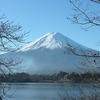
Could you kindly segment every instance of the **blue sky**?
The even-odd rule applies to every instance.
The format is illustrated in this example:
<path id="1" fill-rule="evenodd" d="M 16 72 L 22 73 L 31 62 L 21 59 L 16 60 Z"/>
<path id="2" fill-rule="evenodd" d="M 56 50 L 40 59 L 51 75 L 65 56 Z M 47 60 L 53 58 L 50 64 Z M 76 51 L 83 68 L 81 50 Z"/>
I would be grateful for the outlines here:
<path id="1" fill-rule="evenodd" d="M 30 31 L 29 35 L 26 39 L 26 41 L 33 41 L 38 38 L 44 35 L 49 32 L 59 32 L 77 42 L 88 47 L 95 49 L 100 50 L 100 45 L 98 44 L 100 41 L 100 31 L 99 27 L 94 27 L 90 29 L 87 31 L 81 29 L 80 25 L 76 25 L 71 23 L 66 17 L 71 15 L 72 13 L 72 7 L 68 0 L 0 0 L 0 12 L 1 14 L 4 13 L 10 21 L 14 21 L 15 24 L 19 24 L 22 25 L 24 31 Z M 97 6 L 94 6 L 91 8 L 96 9 Z"/>

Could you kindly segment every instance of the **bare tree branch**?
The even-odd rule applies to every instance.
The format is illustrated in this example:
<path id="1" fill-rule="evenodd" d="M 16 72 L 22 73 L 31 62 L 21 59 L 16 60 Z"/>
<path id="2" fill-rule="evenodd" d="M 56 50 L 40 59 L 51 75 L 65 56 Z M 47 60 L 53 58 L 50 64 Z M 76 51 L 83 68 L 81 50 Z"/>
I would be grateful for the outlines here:
<path id="1" fill-rule="evenodd" d="M 72 17 L 68 17 L 67 19 L 68 19 L 72 22 L 76 24 L 78 24 L 82 25 L 87 26 L 87 28 L 94 26 L 100 26 L 100 16 L 94 12 L 87 9 L 83 9 L 79 6 L 77 4 L 74 0 L 70 0 L 70 2 L 74 8 L 75 15 L 74 13 Z M 89 0 L 97 3 L 100 3 L 100 1 L 98 0 Z M 81 0 L 76 0 L 79 1 Z M 85 2 L 84 0 L 83 3 Z"/>
<path id="2" fill-rule="evenodd" d="M 14 25 L 14 23 L 9 21 L 9 20 L 4 19 L 7 18 L 3 15 L 4 16 L 0 16 L 0 52 L 3 53 L 1 52 L 6 52 L 12 50 L 14 48 L 18 47 L 19 45 L 19 43 L 23 43 L 25 42 L 24 38 L 25 38 L 28 32 L 21 33 L 22 31 L 22 27 L 19 25 Z M 11 58 L 7 59 L 2 57 L 0 57 L 0 74 L 3 74 L 5 77 L 8 73 L 12 73 L 14 69 L 15 66 L 19 65 L 19 64 L 23 61 L 19 59 L 21 58 Z M 5 88 L 7 87 L 1 82 L 0 83 L 0 99 L 2 100 L 3 98 L 3 96 L 7 96 L 6 92 L 7 94 L 7 92 Z"/>
<path id="3" fill-rule="evenodd" d="M 90 1 L 100 4 L 100 0 L 90 0 Z"/>

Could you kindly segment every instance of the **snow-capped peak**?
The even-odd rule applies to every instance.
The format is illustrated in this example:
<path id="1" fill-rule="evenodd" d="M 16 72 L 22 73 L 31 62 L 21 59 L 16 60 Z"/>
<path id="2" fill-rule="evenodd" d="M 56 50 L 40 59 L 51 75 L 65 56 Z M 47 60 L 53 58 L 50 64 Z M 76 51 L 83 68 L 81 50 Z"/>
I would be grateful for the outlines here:
<path id="1" fill-rule="evenodd" d="M 27 44 L 27 45 L 23 47 L 16 51 L 26 51 L 36 49 L 43 47 L 50 49 L 61 48 L 62 46 L 63 44 L 63 46 L 67 44 L 67 42 L 69 39 L 60 33 L 56 32 L 52 32 L 48 33 L 45 35 L 41 37 L 35 41 Z"/>

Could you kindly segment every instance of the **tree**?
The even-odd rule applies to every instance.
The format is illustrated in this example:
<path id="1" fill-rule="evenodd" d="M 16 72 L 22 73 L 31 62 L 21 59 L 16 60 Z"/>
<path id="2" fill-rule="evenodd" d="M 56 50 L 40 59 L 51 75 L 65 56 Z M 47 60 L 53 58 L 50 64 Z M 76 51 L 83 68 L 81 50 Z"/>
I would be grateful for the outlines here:
<path id="1" fill-rule="evenodd" d="M 24 40 L 27 33 L 25 32 L 26 33 L 21 33 L 22 31 L 22 27 L 19 25 L 14 25 L 14 23 L 9 21 L 9 19 L 8 21 L 4 15 L 3 14 L 0 18 L 0 51 L 1 53 L 10 51 L 19 46 L 19 43 L 24 43 L 25 40 Z M 1 74 L 5 76 L 6 76 L 7 73 L 12 73 L 12 68 L 17 65 L 21 63 L 21 60 L 18 58 L 11 58 L 7 59 L 0 56 L 0 74 Z M 7 92 L 5 88 L 6 87 L 5 84 L 4 85 L 1 81 L 0 83 L 0 100 L 2 100 L 6 94 Z"/>
<path id="2" fill-rule="evenodd" d="M 97 9 L 94 10 L 88 7 L 91 7 L 91 3 L 93 6 L 93 4 L 98 6 L 100 8 L 100 0 L 69 0 L 73 7 L 74 13 L 72 16 L 67 18 L 69 20 L 75 24 L 77 24 L 81 25 L 83 29 L 88 29 L 94 27 L 99 27 L 100 25 L 100 13 L 96 13 L 99 12 L 100 10 L 100 9 Z M 74 100 L 76 100 L 80 98 L 82 100 L 88 99 L 91 100 L 89 99 L 95 100 L 99 100 L 100 98 L 100 91 L 97 91 L 97 89 L 100 89 L 100 83 L 99 85 L 100 80 L 100 79 L 99 79 L 95 77 L 96 72 L 97 70 L 99 74 L 100 72 L 100 52 L 94 51 L 96 52 L 91 52 L 91 50 L 86 52 L 87 51 L 84 51 L 80 46 L 80 49 L 81 53 L 79 53 L 76 47 L 73 47 L 69 42 L 67 45 L 67 50 L 73 54 L 77 56 L 79 56 L 85 58 L 85 59 L 87 62 L 82 63 L 83 66 L 88 67 L 89 67 L 90 64 L 91 68 L 93 68 L 93 73 L 91 74 L 92 76 L 92 82 L 97 82 L 97 84 L 96 85 L 92 84 L 92 86 L 95 90 L 95 93 L 91 91 L 89 98 L 86 97 L 86 93 L 83 92 L 85 91 L 80 90 L 81 94 L 82 92 L 83 97 L 81 98 L 82 97 L 78 97 L 76 98 L 75 96 Z M 84 68 L 85 69 L 80 69 L 86 72 L 87 74 L 91 73 L 88 69 L 88 71 Z M 85 99 L 84 97 L 85 95 Z M 72 96 L 71 98 L 73 98 Z"/>
<path id="3" fill-rule="evenodd" d="M 73 11 L 74 9 L 74 13 L 72 17 L 68 17 L 68 19 L 72 21 L 73 23 L 83 25 L 88 27 L 86 28 L 89 28 L 93 26 L 100 26 L 100 16 L 98 12 L 99 12 L 99 9 L 96 9 L 96 12 L 95 9 L 93 11 L 92 7 L 94 7 L 90 5 L 93 4 L 99 6 L 100 6 L 100 0 L 70 0 L 70 2 L 74 8 Z"/>
<path id="4" fill-rule="evenodd" d="M 87 5 L 91 5 L 91 3 L 95 4 L 100 6 L 99 3 L 100 5 L 100 0 L 69 0 L 72 5 L 74 8 L 73 7 L 74 12 L 73 16 L 67 18 L 70 20 L 70 21 L 76 24 L 78 24 L 84 26 L 90 26 L 88 27 L 87 28 L 95 26 L 98 27 L 100 26 L 100 17 L 99 12 L 97 15 L 95 10 L 95 13 L 94 11 L 90 11 L 90 10 L 87 6 Z M 100 63 L 100 56 L 99 52 L 95 51 L 95 52 L 88 51 L 86 52 L 80 48 L 81 53 L 78 52 L 75 47 L 74 47 L 69 43 L 67 43 L 68 47 L 67 50 L 71 52 L 73 54 L 77 56 L 80 56 L 85 58 L 90 65 L 96 68 L 100 69 L 100 67 L 98 63 L 99 61 Z M 85 66 L 87 65 L 85 64 L 84 64 Z M 82 4 L 84 3 L 85 5 Z M 99 10 L 98 8 L 97 10 Z"/>

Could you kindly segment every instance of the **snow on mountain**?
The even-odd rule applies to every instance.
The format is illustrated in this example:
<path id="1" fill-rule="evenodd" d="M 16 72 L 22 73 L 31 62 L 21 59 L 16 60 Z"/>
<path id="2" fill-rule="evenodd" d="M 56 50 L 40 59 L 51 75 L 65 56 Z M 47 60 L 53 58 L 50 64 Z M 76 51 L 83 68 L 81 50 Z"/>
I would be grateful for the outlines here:
<path id="1" fill-rule="evenodd" d="M 68 48 L 68 43 L 77 48 L 77 51 L 80 48 L 86 51 L 90 49 L 88 48 L 83 46 L 75 42 L 61 34 L 57 32 L 50 32 L 52 33 L 47 33 L 47 34 L 41 37 L 35 41 L 27 44 L 19 49 L 15 51 L 7 53 L 4 55 L 2 56 L 5 56 L 7 59 L 10 55 L 10 57 L 15 57 L 19 58 L 23 60 L 22 64 L 20 65 L 21 67 L 21 71 L 28 72 L 30 74 L 37 74 L 35 73 L 44 74 L 48 74 L 55 73 L 60 71 L 64 71 L 69 72 L 77 71 L 80 70 L 73 65 L 76 64 L 80 66 L 81 66 L 80 62 L 84 61 L 83 60 L 82 58 L 69 53 L 70 52 L 67 52 L 65 47 L 67 46 Z"/>
<path id="2" fill-rule="evenodd" d="M 63 48 L 61 47 L 66 46 L 68 41 L 71 41 L 69 42 L 75 46 L 78 46 L 78 44 L 68 38 L 64 36 L 60 33 L 56 32 L 50 32 L 52 33 L 48 33 L 35 41 L 30 43 L 23 47 L 18 50 L 19 51 L 26 51 L 31 50 L 38 49 L 42 47 L 43 49 L 43 47 L 48 49 L 52 49 L 50 50 L 57 48 Z"/>

